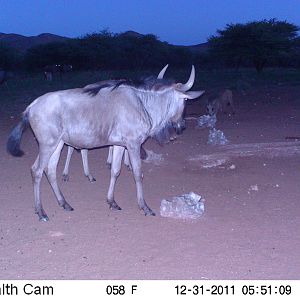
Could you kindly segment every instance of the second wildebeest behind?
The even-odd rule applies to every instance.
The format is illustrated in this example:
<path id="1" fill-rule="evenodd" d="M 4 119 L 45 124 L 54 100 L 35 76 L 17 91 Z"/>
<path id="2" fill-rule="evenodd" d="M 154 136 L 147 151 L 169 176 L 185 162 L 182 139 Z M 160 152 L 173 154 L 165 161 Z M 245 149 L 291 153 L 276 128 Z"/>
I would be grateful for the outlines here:
<path id="1" fill-rule="evenodd" d="M 35 211 L 38 215 L 40 220 L 47 221 L 48 217 L 43 208 L 40 195 L 40 184 L 44 170 L 55 195 L 59 205 L 68 211 L 73 210 L 64 197 L 57 184 L 56 171 L 61 151 L 64 144 L 81 149 L 87 149 L 109 145 L 114 145 L 113 158 L 111 169 L 111 177 L 107 197 L 107 201 L 111 209 L 120 209 L 114 198 L 114 191 L 116 180 L 120 173 L 121 162 L 125 146 L 128 150 L 136 186 L 138 205 L 145 215 L 154 215 L 153 211 L 149 208 L 144 199 L 142 184 L 142 177 L 140 153 L 140 148 L 143 142 L 149 137 L 158 135 L 170 122 L 177 122 L 181 117 L 184 108 L 185 100 L 197 98 L 202 95 L 204 91 L 189 91 L 194 83 L 195 73 L 193 66 L 190 78 L 186 84 L 177 83 L 168 85 L 154 82 L 150 85 L 134 85 L 126 82 L 116 85 L 87 90 L 81 88 L 48 93 L 38 98 L 27 107 L 23 114 L 22 120 L 12 131 L 8 139 L 7 146 L 8 152 L 15 156 L 20 156 L 24 153 L 19 149 L 23 130 L 30 125 L 39 145 L 39 153 L 31 169 L 34 189 Z"/>

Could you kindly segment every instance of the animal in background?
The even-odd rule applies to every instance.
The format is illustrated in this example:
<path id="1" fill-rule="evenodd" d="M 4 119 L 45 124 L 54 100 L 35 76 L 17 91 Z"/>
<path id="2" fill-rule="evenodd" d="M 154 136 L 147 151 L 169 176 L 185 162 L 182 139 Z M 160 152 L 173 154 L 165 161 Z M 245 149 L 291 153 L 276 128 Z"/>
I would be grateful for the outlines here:
<path id="1" fill-rule="evenodd" d="M 11 71 L 8 71 L 0 69 L 0 85 L 5 84 L 7 84 L 7 81 L 15 76 L 14 75 Z"/>
<path id="2" fill-rule="evenodd" d="M 223 112 L 227 114 L 232 113 L 230 114 L 234 114 L 235 112 L 233 100 L 233 94 L 231 90 L 227 89 L 226 89 L 216 94 L 208 96 L 207 97 L 206 112 L 210 115 L 217 115 L 218 112 Z"/>
<path id="3" fill-rule="evenodd" d="M 53 74 L 58 74 L 58 76 L 61 80 L 63 72 L 64 73 L 70 72 L 73 70 L 73 66 L 72 65 L 62 64 L 57 64 L 53 65 L 48 65 L 44 67 L 44 76 L 45 80 L 50 81 L 52 81 L 54 76 L 57 76 Z"/>
<path id="4" fill-rule="evenodd" d="M 6 81 L 6 77 L 7 73 L 6 75 L 7 72 L 3 70 L 0 69 L 0 84 L 4 83 Z"/>

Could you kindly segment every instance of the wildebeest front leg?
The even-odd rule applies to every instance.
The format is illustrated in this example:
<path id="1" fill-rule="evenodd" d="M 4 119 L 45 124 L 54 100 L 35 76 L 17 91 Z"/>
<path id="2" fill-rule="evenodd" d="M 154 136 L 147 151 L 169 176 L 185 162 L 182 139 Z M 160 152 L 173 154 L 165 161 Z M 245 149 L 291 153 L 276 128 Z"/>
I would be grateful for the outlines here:
<path id="1" fill-rule="evenodd" d="M 144 211 L 145 215 L 155 215 L 155 213 L 149 208 L 144 199 L 143 193 L 142 182 L 142 177 L 143 179 L 141 168 L 140 148 L 139 146 L 137 147 L 127 147 L 127 151 L 128 150 L 131 163 L 135 181 L 136 185 L 137 197 L 139 208 Z"/>
<path id="2" fill-rule="evenodd" d="M 82 159 L 84 171 L 85 176 L 89 179 L 90 182 L 95 182 L 96 180 L 90 173 L 89 169 L 88 160 L 88 150 L 86 149 L 82 149 L 81 152 Z"/>
<path id="3" fill-rule="evenodd" d="M 68 149 L 66 161 L 62 175 L 64 181 L 68 181 L 69 179 L 69 166 L 71 157 L 74 150 L 74 148 L 70 146 L 68 146 Z"/>
<path id="4" fill-rule="evenodd" d="M 57 181 L 56 174 L 57 166 L 62 148 L 63 148 L 64 143 L 65 142 L 61 141 L 54 152 L 50 157 L 46 171 L 47 177 L 57 199 L 59 206 L 63 207 L 66 211 L 72 211 L 73 209 L 66 201 L 58 186 Z"/>
<path id="5" fill-rule="evenodd" d="M 110 183 L 107 197 L 107 201 L 109 205 L 110 209 L 117 210 L 121 210 L 121 209 L 117 204 L 114 199 L 114 190 L 116 181 L 118 176 L 119 176 L 121 168 L 121 164 L 124 151 L 124 147 L 118 146 L 114 146 L 113 149 L 112 153 L 111 174 Z"/>

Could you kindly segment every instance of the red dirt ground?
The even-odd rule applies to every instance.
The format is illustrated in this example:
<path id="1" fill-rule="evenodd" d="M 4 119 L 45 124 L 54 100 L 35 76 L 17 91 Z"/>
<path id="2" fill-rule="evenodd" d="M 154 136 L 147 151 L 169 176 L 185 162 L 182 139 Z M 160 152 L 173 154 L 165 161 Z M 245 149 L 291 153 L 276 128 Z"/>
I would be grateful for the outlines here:
<path id="1" fill-rule="evenodd" d="M 146 217 L 138 210 L 133 175 L 123 167 L 116 189 L 116 201 L 122 207 L 122 211 L 110 211 L 105 201 L 110 174 L 105 164 L 107 149 L 90 150 L 90 169 L 97 181 L 92 184 L 84 177 L 79 153 L 74 153 L 70 169 L 70 182 L 61 182 L 61 173 L 67 152 L 64 148 L 58 171 L 60 186 L 66 198 L 75 210 L 71 212 L 64 212 L 57 204 L 46 178 L 42 182 L 42 198 L 44 207 L 50 218 L 49 222 L 39 222 L 33 208 L 33 192 L 30 173 L 30 167 L 37 154 L 37 146 L 32 134 L 29 130 L 23 135 L 22 146 L 26 154 L 20 158 L 9 157 L 4 148 L 10 129 L 18 122 L 18 118 L 1 112 L 0 117 L 0 203 L 0 279 L 300 279 L 300 156 L 270 158 L 258 157 L 238 157 L 222 166 L 205 169 L 196 161 L 187 160 L 202 153 L 214 153 L 216 146 L 207 145 L 208 129 L 195 129 L 195 121 L 189 121 L 187 130 L 175 141 L 162 148 L 150 140 L 145 144 L 146 149 L 163 154 L 164 161 L 159 165 L 143 163 L 145 198 L 151 208 L 157 213 L 157 217 Z M 272 86 L 234 94 L 237 112 L 234 117 L 220 116 L 217 126 L 233 144 L 269 142 L 286 142 L 285 137 L 300 136 L 300 87 Z M 197 221 L 187 221 L 160 217 L 159 210 L 161 200 L 192 191 L 206 198 L 204 215 Z M 188 113 L 204 114 L 198 101 L 188 107 Z M 236 168 L 229 168 L 233 163 Z"/>

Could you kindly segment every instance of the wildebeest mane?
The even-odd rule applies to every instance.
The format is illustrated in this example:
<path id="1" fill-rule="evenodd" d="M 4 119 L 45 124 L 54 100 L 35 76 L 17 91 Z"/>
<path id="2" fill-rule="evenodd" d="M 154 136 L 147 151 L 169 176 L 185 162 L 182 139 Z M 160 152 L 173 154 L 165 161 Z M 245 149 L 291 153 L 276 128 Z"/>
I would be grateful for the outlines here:
<path id="1" fill-rule="evenodd" d="M 136 79 L 130 79 L 125 81 L 121 83 L 118 83 L 116 87 L 123 85 L 136 88 L 136 89 L 143 90 L 158 90 L 164 87 L 166 87 L 170 86 L 175 83 L 175 81 L 171 79 L 158 79 L 157 77 L 153 76 L 146 76 L 148 77 L 143 77 Z"/>
<path id="2" fill-rule="evenodd" d="M 140 90 L 159 90 L 163 88 L 163 87 L 167 87 L 170 86 L 175 83 L 175 81 L 171 79 L 158 79 L 154 76 L 146 76 L 148 77 L 143 77 L 136 79 L 129 79 L 113 80 L 110 82 L 106 82 L 100 83 L 95 87 L 89 88 L 85 88 L 83 92 L 88 94 L 92 96 L 96 96 L 99 92 L 101 89 L 109 87 L 113 90 L 114 90 L 121 86 L 126 86 L 133 87 Z"/>
<path id="3" fill-rule="evenodd" d="M 114 90 L 116 86 L 118 86 L 123 83 L 127 81 L 125 80 L 121 79 L 123 80 L 113 80 L 111 82 L 107 81 L 109 82 L 98 83 L 100 84 L 95 87 L 88 88 L 84 88 L 83 90 L 83 93 L 86 93 L 92 96 L 96 96 L 102 88 L 112 87 Z M 117 83 L 115 82 L 117 81 Z"/>

